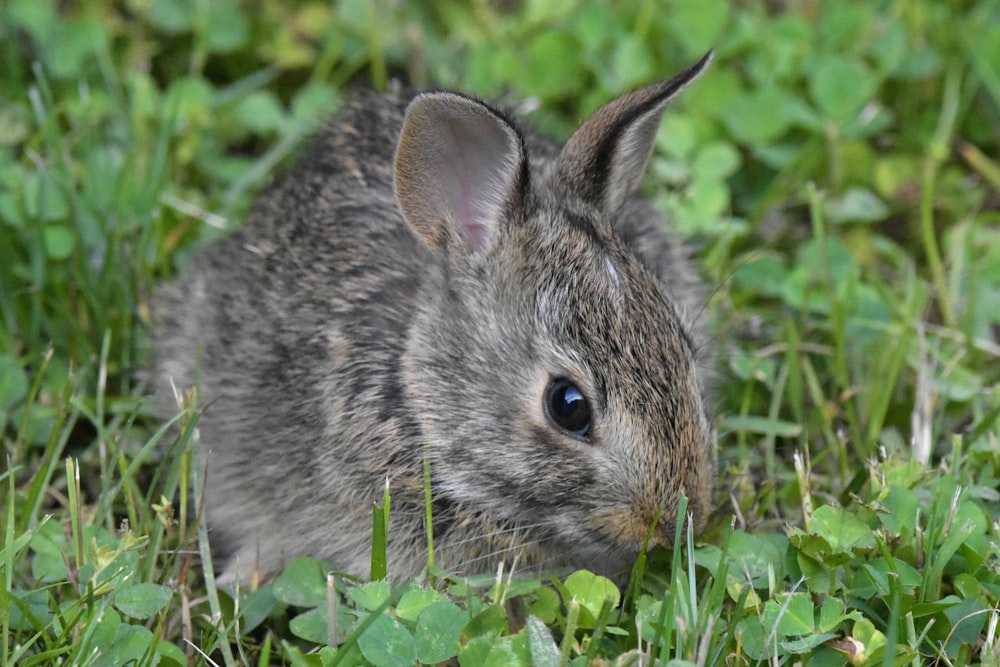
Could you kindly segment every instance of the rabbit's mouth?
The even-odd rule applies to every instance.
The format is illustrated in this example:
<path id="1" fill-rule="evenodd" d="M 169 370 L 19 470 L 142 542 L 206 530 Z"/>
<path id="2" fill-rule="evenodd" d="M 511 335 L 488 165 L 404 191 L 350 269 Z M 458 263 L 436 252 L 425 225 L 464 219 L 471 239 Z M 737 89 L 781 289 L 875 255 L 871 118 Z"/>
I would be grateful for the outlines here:
<path id="1" fill-rule="evenodd" d="M 607 543 L 622 551 L 630 552 L 633 558 L 638 554 L 643 545 L 663 547 L 669 549 L 673 549 L 677 530 L 686 531 L 687 523 L 693 520 L 698 524 L 698 519 L 689 515 L 683 518 L 683 524 L 679 525 L 675 511 L 638 511 L 632 506 L 620 505 L 601 509 L 593 513 L 588 519 L 589 533 L 600 537 Z"/>

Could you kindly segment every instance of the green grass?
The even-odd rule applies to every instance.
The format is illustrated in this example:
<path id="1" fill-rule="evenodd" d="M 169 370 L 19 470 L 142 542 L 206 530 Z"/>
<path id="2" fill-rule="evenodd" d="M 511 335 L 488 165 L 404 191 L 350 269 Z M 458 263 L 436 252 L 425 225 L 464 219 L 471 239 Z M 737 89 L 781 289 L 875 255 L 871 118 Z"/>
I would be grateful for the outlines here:
<path id="1" fill-rule="evenodd" d="M 1000 4 L 996 0 L 788 3 L 791 10 L 768 13 L 763 3 L 681 0 L 619 7 L 573 0 L 509 3 L 257 2 L 172 0 L 74 3 L 12 0 L 0 4 L 0 418 L 4 462 L 0 468 L 0 664 L 405 664 L 458 659 L 460 664 L 638 664 L 639 652 L 667 664 L 1000 665 L 1000 490 Z M 671 75 L 712 47 L 718 55 L 712 68 L 668 113 L 651 166 L 648 193 L 699 250 L 700 265 L 714 291 L 708 309 L 719 343 L 720 465 L 716 515 L 701 539 L 642 559 L 627 590 L 584 572 L 555 583 L 500 575 L 464 582 L 432 569 L 437 585 L 349 581 L 314 561 L 296 561 L 275 581 L 234 597 L 205 577 L 206 533 L 197 505 L 196 400 L 187 401 L 171 428 L 153 414 L 138 372 L 148 364 L 148 298 L 153 285 L 172 277 L 190 254 L 238 225 L 256 192 L 354 85 L 386 86 L 393 80 L 538 101 L 531 122 L 562 137 L 585 115 L 626 88 Z"/>

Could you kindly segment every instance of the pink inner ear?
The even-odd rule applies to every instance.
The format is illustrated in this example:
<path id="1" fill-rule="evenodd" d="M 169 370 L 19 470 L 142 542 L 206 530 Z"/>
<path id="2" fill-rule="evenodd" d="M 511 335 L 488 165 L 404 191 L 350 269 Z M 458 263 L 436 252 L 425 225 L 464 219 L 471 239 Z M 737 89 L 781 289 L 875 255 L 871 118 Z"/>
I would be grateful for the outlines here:
<path id="1" fill-rule="evenodd" d="M 483 248 L 488 242 L 491 236 L 490 229 L 488 225 L 483 224 L 472 221 L 468 221 L 463 227 L 463 236 L 467 248 L 472 252 L 477 252 Z"/>
<path id="2" fill-rule="evenodd" d="M 470 252 L 479 252 L 491 242 L 518 187 L 519 172 L 523 157 L 520 138 L 506 120 L 481 103 L 458 95 L 443 93 L 417 97 L 408 110 L 396 158 L 396 193 L 402 212 L 415 231 L 432 247 L 443 247 L 449 238 L 459 241 Z"/>
<path id="3" fill-rule="evenodd" d="M 447 119 L 442 135 L 447 138 L 447 150 L 441 154 L 441 188 L 452 224 L 470 252 L 477 252 L 488 244 L 503 216 L 506 202 L 513 191 L 519 145 L 512 132 L 502 124 L 502 120 L 488 112 L 471 114 L 459 113 Z"/>
<path id="4" fill-rule="evenodd" d="M 497 147 L 488 145 L 498 138 L 503 141 L 505 137 L 490 136 L 485 133 L 478 136 L 453 134 L 454 144 L 454 160 L 446 168 L 447 176 L 443 185 L 446 189 L 447 205 L 454 217 L 452 221 L 468 249 L 473 252 L 479 251 L 488 243 L 503 213 L 504 204 L 509 192 L 505 192 L 502 173 L 504 166 L 502 153 L 492 151 Z"/>

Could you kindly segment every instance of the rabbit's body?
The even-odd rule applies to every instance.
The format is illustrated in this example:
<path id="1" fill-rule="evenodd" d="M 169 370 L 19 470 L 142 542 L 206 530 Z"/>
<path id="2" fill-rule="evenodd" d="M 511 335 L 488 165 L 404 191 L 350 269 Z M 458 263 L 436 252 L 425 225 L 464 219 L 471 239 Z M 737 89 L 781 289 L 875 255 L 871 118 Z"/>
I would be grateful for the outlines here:
<path id="1" fill-rule="evenodd" d="M 261 197 L 242 231 L 205 251 L 188 272 L 158 295 L 157 373 L 164 385 L 194 386 L 200 369 L 200 396 L 207 409 L 199 424 L 212 543 L 230 576 L 254 570 L 273 574 L 285 559 L 300 555 L 326 558 L 339 570 L 365 576 L 370 563 L 371 508 L 390 484 L 389 570 L 397 576 L 414 576 L 425 563 L 423 459 L 431 461 L 436 561 L 459 573 L 494 570 L 499 559 L 531 570 L 571 565 L 617 574 L 629 565 L 662 506 L 655 543 L 672 540 L 678 494 L 683 489 L 697 522 L 708 513 L 714 434 L 706 412 L 696 357 L 704 341 L 696 319 L 704 298 L 679 246 L 649 206 L 629 195 L 642 175 L 665 102 L 703 67 L 704 62 L 676 80 L 623 98 L 596 114 L 564 148 L 532 133 L 521 136 L 501 113 L 469 98 L 440 92 L 415 98 L 367 95 L 348 104 L 291 173 Z"/>

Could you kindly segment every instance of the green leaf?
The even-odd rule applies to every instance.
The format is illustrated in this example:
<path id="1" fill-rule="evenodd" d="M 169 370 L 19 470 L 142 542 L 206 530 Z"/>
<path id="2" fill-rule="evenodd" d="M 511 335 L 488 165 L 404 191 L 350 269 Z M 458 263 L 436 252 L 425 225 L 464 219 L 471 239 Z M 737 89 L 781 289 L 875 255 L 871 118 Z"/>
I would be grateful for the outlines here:
<path id="1" fill-rule="evenodd" d="M 16 589 L 9 600 L 16 600 L 17 604 L 11 601 L 9 608 L 10 627 L 16 631 L 27 632 L 40 632 L 44 626 L 51 622 L 53 614 L 49 607 L 50 598 L 48 593 L 44 590 L 25 591 Z M 36 627 L 33 623 L 32 618 L 37 620 L 41 625 Z M 110 615 L 117 617 L 114 613 L 110 611 Z"/>
<path id="2" fill-rule="evenodd" d="M 443 596 L 433 589 L 418 587 L 414 587 L 403 594 L 396 606 L 396 613 L 399 618 L 411 621 L 415 621 L 426 608 L 439 601 L 444 600 Z"/>
<path id="3" fill-rule="evenodd" d="M 313 125 L 331 116 L 339 107 L 339 97 L 336 90 L 325 84 L 313 83 L 306 86 L 296 93 L 291 104 L 291 115 L 295 122 L 309 126 Z"/>
<path id="4" fill-rule="evenodd" d="M 86 664 L 96 667 L 118 667 L 122 665 L 143 664 L 143 658 L 148 657 L 149 648 L 154 639 L 150 630 L 142 626 L 126 624 L 119 625 L 112 642 L 98 645 L 95 659 Z"/>
<path id="5" fill-rule="evenodd" d="M 734 145 L 727 142 L 717 141 L 704 145 L 697 153 L 692 168 L 696 176 L 702 176 L 707 178 L 724 179 L 730 176 L 740 167 L 741 157 Z"/>
<path id="6" fill-rule="evenodd" d="M 648 42 L 634 35 L 628 35 L 619 41 L 613 55 L 613 69 L 620 79 L 624 87 L 633 88 L 648 82 L 654 75 L 656 66 Z"/>
<path id="7" fill-rule="evenodd" d="M 91 621 L 96 624 L 96 626 L 90 636 L 92 646 L 110 646 L 113 642 L 118 630 L 123 623 L 121 617 L 109 606 L 103 606 L 100 610 L 99 618 L 95 621 Z"/>
<path id="8" fill-rule="evenodd" d="M 458 654 L 459 638 L 469 619 L 469 615 L 449 600 L 439 600 L 423 609 L 417 620 L 414 636 L 417 655 L 420 661 L 424 663 L 434 664 L 446 661 Z"/>
<path id="9" fill-rule="evenodd" d="M 326 576 L 322 564 L 315 559 L 300 558 L 290 562 L 282 573 L 273 583 L 272 590 L 276 599 L 286 604 L 302 607 L 315 607 L 325 605 L 327 592 Z"/>
<path id="10" fill-rule="evenodd" d="M 906 488 L 893 484 L 883 502 L 886 511 L 878 513 L 879 521 L 890 534 L 899 536 L 905 532 L 912 534 L 916 528 L 917 514 L 920 504 L 915 494 Z"/>
<path id="11" fill-rule="evenodd" d="M 239 102 L 236 111 L 237 117 L 242 124 L 255 133 L 264 134 L 281 130 L 288 122 L 287 115 L 279 99 L 272 91 L 255 91 Z"/>
<path id="12" fill-rule="evenodd" d="M 216 53 L 225 53 L 235 51 L 245 44 L 249 35 L 246 15 L 242 12 L 236 1 L 232 0 L 221 1 L 216 0 L 203 6 L 209 15 L 208 19 L 211 29 L 206 32 L 206 44 L 208 51 Z"/>
<path id="13" fill-rule="evenodd" d="M 528 47 L 528 65 L 523 69 L 524 78 L 522 82 L 525 93 L 545 99 L 557 98 L 577 89 L 581 73 L 577 45 L 570 35 L 559 31 L 547 30 L 539 34 Z"/>
<path id="14" fill-rule="evenodd" d="M 362 653 L 367 660 L 377 667 L 412 667 L 418 658 L 413 636 L 403 625 L 388 615 L 380 615 L 361 636 L 358 641 L 358 645 Z"/>
<path id="15" fill-rule="evenodd" d="M 5 223 L 10 226 L 16 228 L 23 228 L 25 221 L 21 209 L 18 196 L 11 192 L 4 192 L 0 191 L 0 223 Z M 4 122 L 4 118 L 0 118 L 0 125 Z M 2 143 L 2 137 L 0 137 L 0 143 Z"/>
<path id="16" fill-rule="evenodd" d="M 948 369 L 947 374 L 938 378 L 935 387 L 938 392 L 954 401 L 961 402 L 969 401 L 983 389 L 983 377 L 977 369 L 972 369 L 959 365 L 954 365 Z"/>
<path id="17" fill-rule="evenodd" d="M 783 259 L 777 255 L 761 254 L 749 258 L 739 264 L 733 274 L 732 278 L 734 282 L 749 291 L 769 296 L 780 296 L 782 292 L 782 286 L 787 278 L 788 272 Z"/>
<path id="18" fill-rule="evenodd" d="M 165 104 L 171 111 L 176 110 L 178 119 L 185 122 L 193 122 L 197 123 L 208 122 L 212 115 L 211 107 L 214 91 L 210 84 L 201 78 L 192 76 L 174 81 L 169 87 Z"/>
<path id="19" fill-rule="evenodd" d="M 174 667 L 183 667 L 188 664 L 188 660 L 183 651 L 175 644 L 162 640 L 157 643 L 156 653 L 163 659 L 159 663 L 159 667 L 171 667 L 171 662 Z"/>
<path id="20" fill-rule="evenodd" d="M 755 89 L 750 92 L 733 94 L 721 112 L 721 116 L 735 137 L 751 145 L 765 145 L 774 141 L 787 131 L 790 125 L 790 121 L 787 115 L 783 113 L 789 94 L 777 86 L 771 85 Z"/>
<path id="21" fill-rule="evenodd" d="M 698 143 L 698 139 L 695 124 L 689 117 L 679 113 L 673 113 L 665 117 L 657 133 L 656 146 L 670 155 L 681 158 L 687 157 L 694 151 Z"/>
<path id="22" fill-rule="evenodd" d="M 836 597 L 828 596 L 824 598 L 819 611 L 819 618 L 816 625 L 816 629 L 822 633 L 827 633 L 833 631 L 841 622 L 844 618 L 844 603 Z"/>
<path id="23" fill-rule="evenodd" d="M 859 271 L 853 256 L 845 243 L 836 239 L 828 239 L 824 245 L 815 239 L 811 239 L 800 246 L 797 256 L 797 261 L 803 274 L 812 278 L 823 275 L 828 269 L 830 278 L 835 284 L 846 284 L 851 277 Z"/>
<path id="24" fill-rule="evenodd" d="M 920 618 L 937 613 L 956 605 L 962 600 L 954 595 L 948 595 L 938 600 L 932 600 L 925 602 L 914 604 L 910 612 L 914 618 Z"/>
<path id="25" fill-rule="evenodd" d="M 898 196 L 903 188 L 909 186 L 916 187 L 917 180 L 919 175 L 919 161 L 917 157 L 906 154 L 895 153 L 880 158 L 875 162 L 873 181 L 874 186 L 881 197 L 890 198 Z"/>
<path id="26" fill-rule="evenodd" d="M 876 650 L 884 647 L 886 642 L 885 635 L 875 628 L 874 624 L 866 618 L 861 618 L 856 621 L 852 630 L 852 636 L 863 645 L 865 654 L 870 656 Z"/>
<path id="27" fill-rule="evenodd" d="M 498 635 L 506 629 L 506 616 L 503 609 L 497 605 L 488 605 L 483 611 L 478 614 L 470 621 L 463 632 L 463 636 L 469 639 L 484 636 L 494 636 Z"/>
<path id="28" fill-rule="evenodd" d="M 908 595 L 913 595 L 922 583 L 922 575 L 909 564 L 899 559 L 893 558 L 891 564 L 886 558 L 882 557 L 869 563 L 865 563 L 855 573 L 855 580 L 852 584 L 851 593 L 863 599 L 868 599 L 877 595 L 881 597 L 887 597 L 891 594 L 892 586 L 899 587 L 900 591 Z"/>
<path id="29" fill-rule="evenodd" d="M 295 636 L 310 642 L 321 645 L 326 645 L 329 640 L 329 618 L 325 607 L 319 607 L 307 611 L 292 618 L 288 627 Z"/>
<path id="30" fill-rule="evenodd" d="M 31 559 L 31 566 L 32 574 L 39 582 L 46 583 L 61 582 L 66 580 L 69 575 L 66 564 L 66 560 L 61 554 L 57 554 L 45 552 L 37 552 Z"/>
<path id="31" fill-rule="evenodd" d="M 485 95 L 495 96 L 508 86 L 510 81 L 518 80 L 521 66 L 518 56 L 508 48 L 501 45 L 485 44 L 472 50 L 468 56 L 466 78 L 470 90 L 475 90 Z"/>
<path id="32" fill-rule="evenodd" d="M 730 208 L 730 192 L 726 183 L 713 177 L 696 176 L 688 189 L 690 211 L 694 216 L 704 219 L 715 219 L 720 217 Z"/>
<path id="33" fill-rule="evenodd" d="M 271 587 L 267 586 L 251 592 L 240 591 L 240 601 L 239 610 L 240 614 L 239 625 L 241 635 L 246 635 L 256 628 L 272 613 L 278 602 Z"/>
<path id="34" fill-rule="evenodd" d="M 506 630 L 506 616 L 503 609 L 497 605 L 489 605 L 468 623 L 462 633 L 462 646 L 458 654 L 459 665 L 484 665 L 494 645 L 502 632 Z"/>
<path id="35" fill-rule="evenodd" d="M 483 665 L 487 659 L 494 644 L 498 639 L 498 635 L 480 635 L 462 642 L 458 654 L 458 662 L 461 667 L 469 667 Z"/>
<path id="36" fill-rule="evenodd" d="M 140 583 L 117 590 L 114 600 L 114 605 L 122 613 L 130 617 L 142 620 L 150 618 L 165 608 L 173 595 L 173 591 L 168 587 L 153 583 Z"/>
<path id="37" fill-rule="evenodd" d="M 981 585 L 977 578 L 968 572 L 964 572 L 955 576 L 953 583 L 956 590 L 962 597 L 966 599 L 979 596 L 981 592 Z"/>
<path id="38" fill-rule="evenodd" d="M 0 147 L 15 146 L 23 141 L 27 137 L 30 127 L 30 113 L 26 105 L 5 101 L 0 103 Z"/>
<path id="39" fill-rule="evenodd" d="M 589 52 L 595 52 L 606 48 L 616 40 L 620 34 L 621 27 L 616 21 L 611 9 L 607 4 L 589 4 L 580 8 L 575 13 L 575 23 L 572 29 L 574 33 L 580 41 L 584 51 Z M 538 0 L 540 4 L 549 4 L 542 0 Z"/>
<path id="40" fill-rule="evenodd" d="M 813 634 L 793 640 L 789 640 L 780 642 L 781 649 L 790 654 L 807 654 L 817 647 L 838 636 L 836 633 L 818 633 Z"/>
<path id="41" fill-rule="evenodd" d="M 70 78 L 80 76 L 86 67 L 89 59 L 107 48 L 107 32 L 98 20 L 89 16 L 81 16 L 68 20 L 64 17 L 55 23 L 52 35 L 43 54 L 49 72 L 58 78 Z"/>
<path id="42" fill-rule="evenodd" d="M 159 0 L 148 4 L 147 20 L 156 27 L 168 33 L 178 33 L 190 30 L 197 14 L 191 0 Z"/>
<path id="43" fill-rule="evenodd" d="M 570 17 L 575 11 L 579 10 L 579 0 L 528 0 L 525 4 L 525 11 L 524 18 L 528 23 L 534 25 L 547 24 Z"/>
<path id="44" fill-rule="evenodd" d="M 822 538 L 814 536 L 797 536 L 793 535 L 791 540 L 798 550 L 796 554 L 796 562 L 805 580 L 808 590 L 815 593 L 829 593 L 835 589 L 834 584 L 835 580 L 829 564 L 807 555 L 814 552 L 825 553 L 829 552 L 829 545 Z"/>
<path id="45" fill-rule="evenodd" d="M 528 606 L 527 611 L 529 615 L 538 617 L 544 623 L 549 624 L 553 622 L 559 613 L 560 606 L 558 593 L 551 588 L 540 588 L 534 592 L 535 598 Z"/>
<path id="46" fill-rule="evenodd" d="M 677 0 L 669 14 L 669 25 L 674 36 L 681 41 L 688 53 L 700 55 L 716 44 L 728 21 L 730 4 L 724 0 Z"/>
<path id="47" fill-rule="evenodd" d="M 34 0 L 10 0 L 5 18 L 9 19 L 12 25 L 22 28 L 31 34 L 36 41 L 42 42 L 50 29 L 57 20 L 55 7 L 47 3 L 40 3 Z"/>
<path id="48" fill-rule="evenodd" d="M 766 580 L 784 560 L 788 545 L 784 537 L 780 535 L 762 536 L 751 535 L 743 531 L 738 530 L 733 532 L 729 539 L 729 548 L 727 556 L 730 562 L 730 572 L 738 572 L 749 578 L 754 585 Z"/>
<path id="49" fill-rule="evenodd" d="M 811 598 L 807 593 L 798 592 L 790 594 L 779 594 L 767 602 L 765 606 L 762 620 L 764 627 L 773 628 L 776 632 L 779 639 L 792 635 L 804 635 L 814 631 L 814 608 Z"/>
<path id="50" fill-rule="evenodd" d="M 956 605 L 944 610 L 943 614 L 948 622 L 948 639 L 945 649 L 946 654 L 953 659 L 957 658 L 961 646 L 975 647 L 980 640 L 989 615 L 988 608 L 977 598 L 967 598 Z"/>
<path id="51" fill-rule="evenodd" d="M 769 654 L 765 647 L 766 635 L 760 620 L 755 616 L 749 616 L 738 622 L 735 629 L 735 635 L 747 656 L 752 660 L 764 660 Z"/>
<path id="52" fill-rule="evenodd" d="M 546 587 L 540 579 L 524 573 L 523 577 L 517 576 L 510 582 L 506 597 L 509 599 L 515 597 L 532 595 Z"/>
<path id="53" fill-rule="evenodd" d="M 620 592 L 611 580 L 585 570 L 579 570 L 568 577 L 564 583 L 566 593 L 571 597 L 564 599 L 564 604 L 569 605 L 571 599 L 575 598 L 581 607 L 580 627 L 593 627 L 594 624 L 606 602 L 610 602 L 611 608 L 616 608 L 621 600 Z M 590 618 L 584 621 L 583 610 L 589 612 Z"/>
<path id="54" fill-rule="evenodd" d="M 820 45 L 824 51 L 834 53 L 850 51 L 866 39 L 868 27 L 872 24 L 874 18 L 870 3 L 833 3 L 823 6 L 816 20 L 822 28 L 815 37 L 820 40 Z"/>
<path id="55" fill-rule="evenodd" d="M 874 222 L 882 220 L 888 215 L 889 209 L 880 198 L 867 188 L 855 187 L 848 190 L 839 198 L 827 202 L 826 209 L 827 215 L 831 222 L 835 223 L 856 222 Z"/>
<path id="56" fill-rule="evenodd" d="M 868 549 L 875 546 L 875 541 L 870 527 L 847 511 L 830 505 L 824 505 L 814 512 L 808 523 L 810 532 L 821 536 L 826 540 L 833 552 L 849 554 L 855 549 Z"/>
<path id="57" fill-rule="evenodd" d="M 389 598 L 391 594 L 391 585 L 386 581 L 372 581 L 358 588 L 349 589 L 347 593 L 348 598 L 360 607 L 369 611 L 374 611 L 383 605 Z"/>
<path id="58" fill-rule="evenodd" d="M 62 223 L 70 216 L 70 204 L 63 187 L 55 177 L 46 172 L 24 173 L 22 180 L 22 189 L 25 211 L 28 218 Z"/>
<path id="59" fill-rule="evenodd" d="M 525 632 L 523 631 L 516 635 L 501 637 L 494 643 L 483 663 L 483 667 L 532 667 L 531 658 L 532 658 Z"/>
<path id="60" fill-rule="evenodd" d="M 45 226 L 43 230 L 43 239 L 46 256 L 55 260 L 62 260 L 67 258 L 72 254 L 76 240 L 72 230 L 68 227 L 64 225 L 49 224 Z"/>
<path id="61" fill-rule="evenodd" d="M 866 588 L 855 588 L 851 590 L 856 594 L 863 595 L 867 594 L 867 598 L 876 596 L 885 598 L 889 596 L 891 592 L 889 581 L 889 573 L 885 570 L 880 570 L 875 568 L 870 564 L 866 563 L 861 566 L 859 573 L 864 573 L 871 585 Z"/>
<path id="62" fill-rule="evenodd" d="M 876 81 L 867 68 L 860 61 L 848 59 L 840 55 L 824 54 L 812 69 L 808 80 L 811 96 L 821 111 L 836 121 L 845 121 L 859 112 L 864 105 L 871 100 L 876 87 Z"/>

